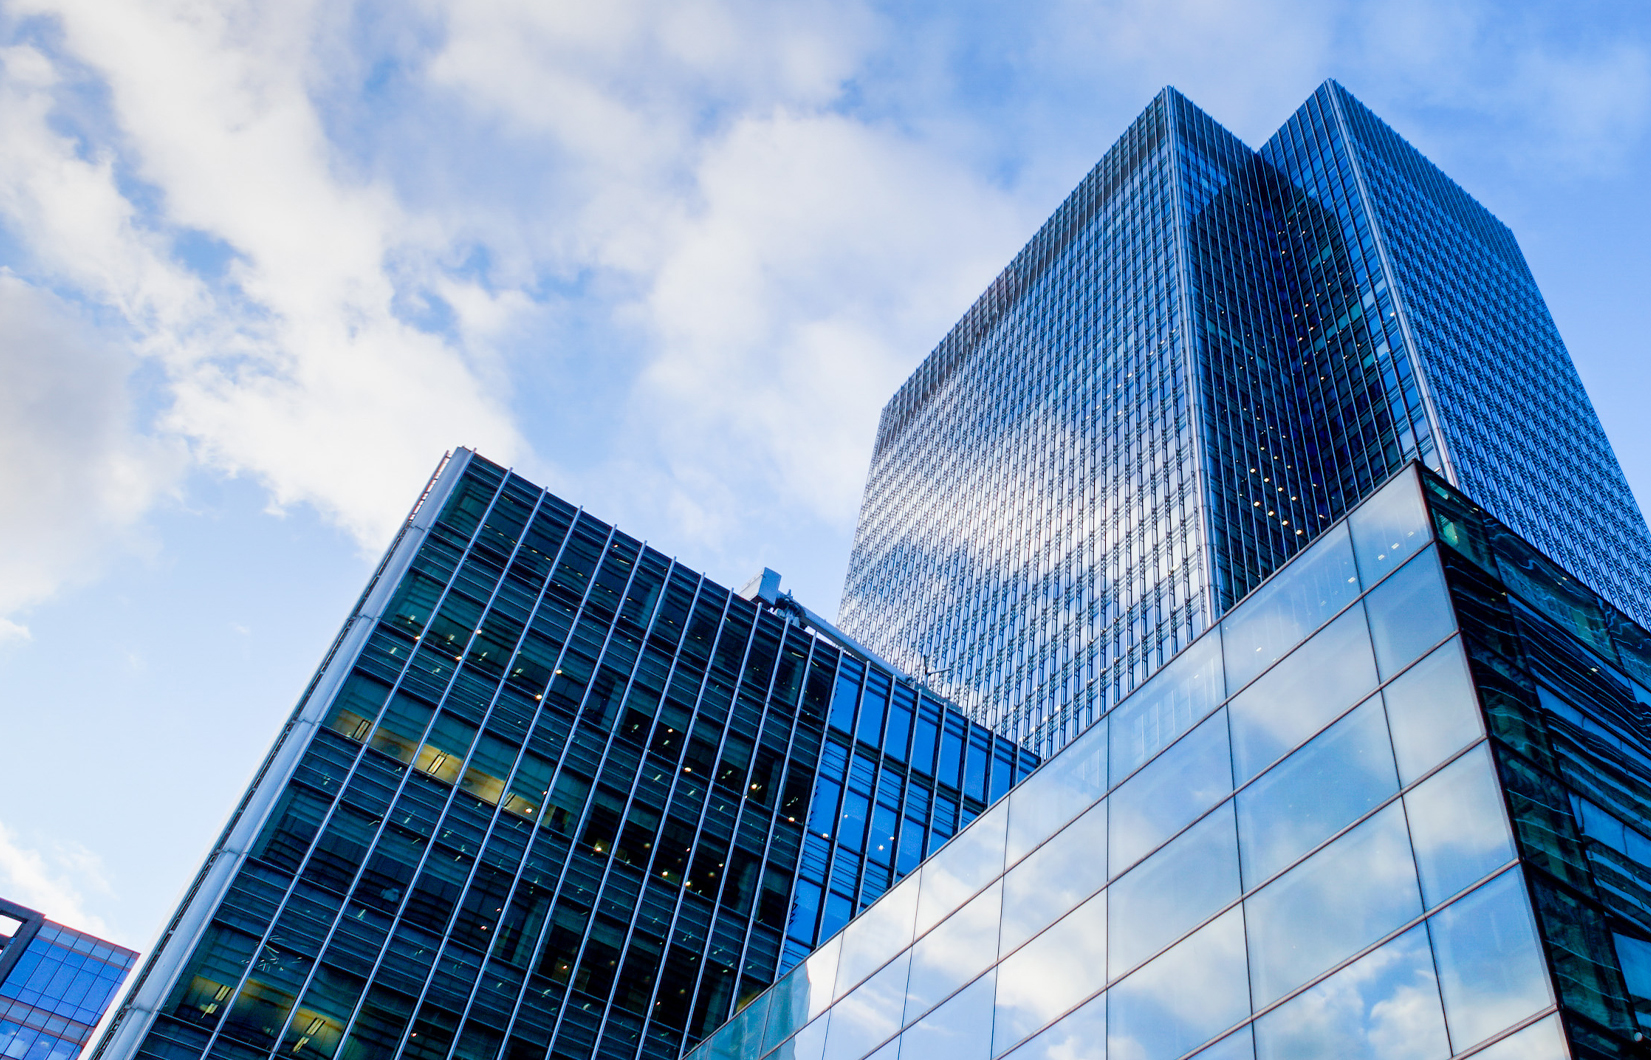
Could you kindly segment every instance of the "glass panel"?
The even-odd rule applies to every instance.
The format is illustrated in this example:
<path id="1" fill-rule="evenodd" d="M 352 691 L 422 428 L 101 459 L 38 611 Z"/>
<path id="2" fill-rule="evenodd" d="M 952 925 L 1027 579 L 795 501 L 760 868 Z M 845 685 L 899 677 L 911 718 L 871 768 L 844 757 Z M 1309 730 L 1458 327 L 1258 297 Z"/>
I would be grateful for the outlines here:
<path id="1" fill-rule="evenodd" d="M 1002 885 L 994 885 L 919 941 L 913 949 L 904 1019 L 909 1023 L 996 960 Z"/>
<path id="2" fill-rule="evenodd" d="M 809 1024 L 793 1038 L 786 1042 L 772 1054 L 772 1060 L 822 1060 L 829 1017 L 821 1017 Z"/>
<path id="3" fill-rule="evenodd" d="M 1106 881 L 1107 807 L 1103 801 L 1005 875 L 1001 949 L 1006 952 L 1038 932 L 1104 886 Z"/>
<path id="4" fill-rule="evenodd" d="M 1337 1060 L 1442 1060 L 1451 1054 L 1426 932 L 1420 925 L 1255 1021 L 1256 1060 L 1312 1060 L 1333 1057 Z"/>
<path id="5" fill-rule="evenodd" d="M 1271 1002 L 1422 912 L 1420 898 L 1402 810 L 1395 803 L 1246 900 L 1257 1006 Z"/>
<path id="6" fill-rule="evenodd" d="M 1401 783 L 1407 784 L 1483 734 L 1483 725 L 1474 688 L 1459 638 L 1452 639 L 1383 689 Z"/>
<path id="7" fill-rule="evenodd" d="M 1232 716 L 1234 756 L 1239 784 L 1244 782 L 1315 733 L 1375 688 L 1376 676 L 1362 607 L 1354 606 L 1233 700 L 1228 708 Z"/>
<path id="8" fill-rule="evenodd" d="M 1237 690 L 1296 646 L 1358 596 L 1360 590 L 1352 546 L 1345 524 L 1331 529 L 1301 555 L 1291 560 L 1288 571 L 1272 578 L 1238 605 L 1221 624 L 1228 686 Z"/>
<path id="9" fill-rule="evenodd" d="M 1140 766 L 1206 716 L 1225 697 L 1219 635 L 1203 637 L 1193 643 L 1136 692 L 1126 698 L 1110 715 L 1110 775 L 1116 781 Z"/>
<path id="10" fill-rule="evenodd" d="M 1245 1017 L 1251 1009 L 1244 965 L 1244 923 L 1239 909 L 1234 909 L 1108 990 L 1108 1055 L 1129 1060 L 1171 1060 L 1184 1054 Z"/>
<path id="11" fill-rule="evenodd" d="M 1480 1041 L 1553 1003 L 1528 899 L 1517 868 L 1505 874 L 1436 914 L 1429 920 L 1452 1039 L 1459 1050 Z"/>
<path id="12" fill-rule="evenodd" d="M 923 866 L 915 930 L 920 935 L 949 914 L 1003 871 L 1008 800 L 1004 800 L 966 828 Z"/>
<path id="13" fill-rule="evenodd" d="M 1552 1015 L 1478 1053 L 1473 1054 L 1472 1060 L 1569 1060 L 1570 1056 L 1557 1015 Z"/>
<path id="14" fill-rule="evenodd" d="M 1009 797 L 1007 849 L 1007 863 L 1013 864 L 1044 840 L 1096 802 L 1105 792 L 1107 784 L 1106 764 L 1108 719 L 1103 717 L 1013 791 Z"/>
<path id="15" fill-rule="evenodd" d="M 1106 996 L 1102 995 L 1090 1001 L 1010 1054 L 1014 1060 L 1106 1060 Z"/>
<path id="16" fill-rule="evenodd" d="M 1107 895 L 1099 894 L 999 964 L 993 1052 L 998 1053 L 1021 1041 L 1104 987 L 1106 980 L 1107 922 Z"/>
<path id="17" fill-rule="evenodd" d="M 1253 1026 L 1248 1025 L 1238 1031 L 1196 1054 L 1190 1060 L 1254 1060 Z"/>
<path id="18" fill-rule="evenodd" d="M 900 1029 L 910 955 L 908 951 L 832 1006 L 823 1060 L 859 1060 L 881 1043 L 897 1033 Z"/>
<path id="19" fill-rule="evenodd" d="M 841 942 L 840 936 L 828 941 L 806 959 L 800 967 L 793 972 L 792 976 L 802 980 L 796 987 L 806 999 L 807 1006 L 805 1019 L 811 1019 L 823 1012 L 834 996 L 833 990 Z"/>
<path id="20" fill-rule="evenodd" d="M 1120 873 L 1232 791 L 1231 766 L 1225 711 L 1214 715 L 1126 782 L 1110 798 L 1109 870 Z"/>
<path id="21" fill-rule="evenodd" d="M 1515 851 L 1488 745 L 1482 745 L 1447 767 L 1404 797 L 1425 902 L 1431 908 L 1515 858 Z"/>
<path id="22" fill-rule="evenodd" d="M 990 1054 L 995 972 L 989 972 L 905 1032 L 901 1038 L 901 1060 L 988 1060 Z"/>
<path id="23" fill-rule="evenodd" d="M 1108 956 L 1108 977 L 1117 977 L 1152 956 L 1240 895 L 1237 845 L 1232 805 L 1229 801 L 1115 882 L 1111 887 L 1112 941 Z"/>
<path id="24" fill-rule="evenodd" d="M 1411 561 L 1365 597 L 1378 664 L 1384 678 L 1395 674 L 1455 630 L 1455 620 L 1436 550 L 1429 550 Z"/>
<path id="25" fill-rule="evenodd" d="M 1651 1025 L 1651 943 L 1635 937 L 1614 933 L 1613 940 L 1637 1022 L 1643 1028 Z"/>
<path id="26" fill-rule="evenodd" d="M 1236 800 L 1245 886 L 1251 889 L 1298 860 L 1301 856 L 1399 790 L 1381 699 L 1372 698 L 1240 792 Z"/>
<path id="27" fill-rule="evenodd" d="M 918 898 L 918 877 L 912 875 L 883 896 L 843 930 L 835 993 L 839 997 L 911 943 Z"/>
<path id="28" fill-rule="evenodd" d="M 1361 503 L 1348 520 L 1361 574 L 1365 585 L 1373 585 L 1430 540 L 1426 513 L 1415 472 L 1406 470 L 1395 477 L 1372 497 Z"/>

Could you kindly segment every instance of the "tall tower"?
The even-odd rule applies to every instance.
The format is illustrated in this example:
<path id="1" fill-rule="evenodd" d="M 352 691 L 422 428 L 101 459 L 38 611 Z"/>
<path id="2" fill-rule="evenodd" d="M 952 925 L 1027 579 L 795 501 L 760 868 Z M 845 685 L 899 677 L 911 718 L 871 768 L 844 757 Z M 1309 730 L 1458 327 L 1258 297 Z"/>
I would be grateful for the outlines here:
<path id="1" fill-rule="evenodd" d="M 1059 747 L 1158 668 L 1336 518 L 1414 457 L 1475 494 L 1498 516 L 1644 622 L 1651 618 L 1651 537 L 1512 234 L 1501 223 L 1335 82 L 1326 82 L 1257 153 L 1170 88 L 1165 88 L 889 402 L 881 417 L 840 613 L 842 628 L 901 666 L 939 671 L 934 686 L 1000 732 L 1044 753 Z"/>

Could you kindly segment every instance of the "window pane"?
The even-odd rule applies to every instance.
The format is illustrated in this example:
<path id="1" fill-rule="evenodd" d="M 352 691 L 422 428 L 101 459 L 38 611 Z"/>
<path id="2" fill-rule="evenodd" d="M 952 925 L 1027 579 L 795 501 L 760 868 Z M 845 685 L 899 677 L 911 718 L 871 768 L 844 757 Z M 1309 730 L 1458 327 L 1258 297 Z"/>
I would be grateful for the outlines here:
<path id="1" fill-rule="evenodd" d="M 1362 607 L 1354 606 L 1231 702 L 1234 756 L 1238 783 L 1248 780 L 1368 694 L 1376 686 L 1376 675 Z"/>
<path id="2" fill-rule="evenodd" d="M 1339 526 L 1326 533 L 1300 556 L 1292 560 L 1287 574 L 1273 578 L 1243 601 L 1221 625 L 1228 686 L 1236 690 L 1292 649 L 1358 596 L 1360 590 L 1351 543 L 1345 526 Z"/>
<path id="3" fill-rule="evenodd" d="M 996 960 L 1002 886 L 994 885 L 919 941 L 913 949 L 904 1019 L 908 1023 L 936 1004 Z"/>
<path id="4" fill-rule="evenodd" d="M 823 1060 L 859 1060 L 900 1029 L 910 955 L 908 951 L 832 1006 Z"/>
<path id="5" fill-rule="evenodd" d="M 1515 853 L 1504 810 L 1501 791 L 1487 745 L 1482 745 L 1429 779 L 1404 798 L 1425 901 L 1431 908 L 1513 859 Z"/>
<path id="6" fill-rule="evenodd" d="M 843 931 L 835 993 L 840 996 L 881 966 L 912 941 L 918 891 L 918 878 L 908 877 L 876 902 Z"/>
<path id="7" fill-rule="evenodd" d="M 1237 899 L 1240 893 L 1237 847 L 1232 804 L 1228 802 L 1119 879 L 1111 887 L 1112 941 L 1108 957 L 1108 976 L 1117 977 L 1149 958 L 1227 904 Z"/>
<path id="8" fill-rule="evenodd" d="M 1095 998 L 1054 1025 L 1009 1054 L 1015 1060 L 1105 1060 L 1106 1034 L 1106 997 L 1103 995 Z"/>
<path id="9" fill-rule="evenodd" d="M 1008 873 L 1004 881 L 1004 906 L 1001 945 L 1005 952 L 1019 945 L 1100 889 L 1106 883 L 1107 805 L 1101 802 Z"/>
<path id="10" fill-rule="evenodd" d="M 1642 1028 L 1651 1025 L 1651 944 L 1641 939 L 1617 933 L 1612 936 L 1637 1021 Z"/>
<path id="11" fill-rule="evenodd" d="M 1103 717 L 1009 794 L 1007 853 L 1007 862 L 1012 865 L 1038 844 L 1092 805 L 1105 793 L 1107 782 L 1106 760 L 1108 719 Z"/>
<path id="12" fill-rule="evenodd" d="M 1207 636 L 1197 640 L 1132 695 L 1126 698 L 1110 716 L 1110 771 L 1113 782 L 1124 777 L 1192 727 L 1219 704 L 1224 694 L 1219 636 Z"/>
<path id="13" fill-rule="evenodd" d="M 1361 503 L 1349 519 L 1353 542 L 1364 584 L 1373 585 L 1430 540 L 1426 513 L 1415 474 L 1406 471 L 1399 474 L 1372 497 Z"/>
<path id="14" fill-rule="evenodd" d="M 1225 711 L 1214 715 L 1126 782 L 1110 798 L 1110 871 L 1117 874 L 1232 792 L 1231 765 Z"/>
<path id="15" fill-rule="evenodd" d="M 1236 908 L 1108 990 L 1108 1055 L 1131 1060 L 1174 1060 L 1246 1016 L 1251 1009 L 1244 965 L 1244 922 Z"/>
<path id="16" fill-rule="evenodd" d="M 1268 1004 L 1420 913 L 1422 909 L 1401 807 L 1392 805 L 1246 900 L 1256 1005 Z"/>
<path id="17" fill-rule="evenodd" d="M 1330 1056 L 1342 1060 L 1442 1060 L 1451 1054 L 1425 928 L 1415 928 L 1255 1021 L 1257 1060 L 1304 1060 Z"/>
<path id="18" fill-rule="evenodd" d="M 1401 783 L 1406 785 L 1484 733 L 1477 699 L 1459 638 L 1454 638 L 1386 686 L 1384 693 Z"/>
<path id="19" fill-rule="evenodd" d="M 773 1060 L 822 1060 L 828 1021 L 828 1017 L 821 1017 L 811 1023 L 772 1054 Z"/>
<path id="20" fill-rule="evenodd" d="M 1505 874 L 1436 914 L 1429 922 L 1438 963 L 1447 1016 L 1453 1041 L 1459 1050 L 1484 1039 L 1551 1004 L 1551 997 L 1527 895 L 1517 868 Z"/>
<path id="21" fill-rule="evenodd" d="M 1478 1053 L 1473 1054 L 1472 1060 L 1570 1060 L 1570 1053 L 1564 1039 L 1557 1015 L 1552 1015 Z"/>
<path id="22" fill-rule="evenodd" d="M 990 1054 L 995 972 L 988 973 L 905 1032 L 901 1038 L 900 1060 L 988 1060 Z"/>
<path id="23" fill-rule="evenodd" d="M 1373 698 L 1284 760 L 1237 796 L 1238 822 L 1246 887 L 1255 887 L 1301 857 L 1305 853 L 1397 791 L 1398 783 L 1380 698 Z"/>
<path id="24" fill-rule="evenodd" d="M 1455 621 L 1436 551 L 1429 550 L 1411 561 L 1366 596 L 1366 602 L 1378 664 L 1384 677 L 1395 674 L 1451 633 L 1455 627 Z"/>
<path id="25" fill-rule="evenodd" d="M 1196 1054 L 1190 1060 L 1254 1060 L 1255 1056 L 1252 1025 L 1248 1025 Z"/>
<path id="26" fill-rule="evenodd" d="M 1001 875 L 1004 866 L 1005 828 L 1009 803 L 1004 799 L 953 839 L 922 868 L 916 927 L 916 933 L 920 934 L 949 914 L 989 882 Z"/>
<path id="27" fill-rule="evenodd" d="M 998 969 L 997 1012 L 994 1028 L 994 1054 L 1004 1050 L 1032 1034 L 1104 987 L 1106 980 L 1107 922 L 1106 893 L 1096 896 L 1001 963 Z"/>

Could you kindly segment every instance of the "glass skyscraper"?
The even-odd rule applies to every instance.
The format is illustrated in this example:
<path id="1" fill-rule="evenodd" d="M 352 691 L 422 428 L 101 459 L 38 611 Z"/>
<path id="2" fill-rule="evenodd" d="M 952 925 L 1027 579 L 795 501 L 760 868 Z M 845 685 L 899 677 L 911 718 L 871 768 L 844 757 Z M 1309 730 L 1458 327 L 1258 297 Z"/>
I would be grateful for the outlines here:
<path id="1" fill-rule="evenodd" d="M 1651 634 L 1417 462 L 1327 529 L 1170 662 L 691 1054 L 689 1060 L 1223 1060 L 1601 1060 L 1639 1055 L 1651 1018 Z"/>
<path id="2" fill-rule="evenodd" d="M 808 611 L 765 583 L 747 599 L 464 449 L 440 470 L 379 568 L 96 1049 L 108 1060 L 303 1057 L 331 1060 L 577 1060 L 676 1056 L 887 889 L 1038 762 L 880 662 L 807 627 Z"/>
<path id="3" fill-rule="evenodd" d="M 889 402 L 880 421 L 838 624 L 909 672 L 934 672 L 933 685 L 997 731 L 1045 753 L 1064 744 L 1191 642 L 1284 561 L 1411 459 L 1420 459 L 1641 622 L 1651 621 L 1651 538 L 1511 232 L 1338 84 L 1327 81 L 1259 151 L 1252 150 L 1173 90 L 1165 88 Z"/>
<path id="4" fill-rule="evenodd" d="M 47 919 L 40 913 L 0 898 L 0 1056 L 12 1060 L 76 1060 L 136 960 L 137 953 Z"/>

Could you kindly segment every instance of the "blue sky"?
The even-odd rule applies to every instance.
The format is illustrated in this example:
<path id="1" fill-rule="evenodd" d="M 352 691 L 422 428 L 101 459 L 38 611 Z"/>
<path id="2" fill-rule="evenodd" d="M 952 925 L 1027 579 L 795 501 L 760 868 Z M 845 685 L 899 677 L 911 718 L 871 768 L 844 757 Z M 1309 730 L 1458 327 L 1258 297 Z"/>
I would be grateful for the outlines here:
<path id="1" fill-rule="evenodd" d="M 415 0 L 402 4 L 211 0 L 9 0 L 0 6 L 0 612 L 0 707 L 8 766 L 0 776 L 0 894 L 137 947 L 151 941 L 354 600 L 379 552 L 444 451 L 469 444 L 731 585 L 769 564 L 817 611 L 835 610 L 876 416 L 883 401 L 1163 83 L 1172 83 L 1253 145 L 1261 142 L 1326 76 L 1336 76 L 1509 224 L 1518 235 L 1643 506 L 1651 499 L 1651 195 L 1651 15 L 1639 1 L 1566 3 L 1060 0 L 1026 4 L 857 2 Z"/>

